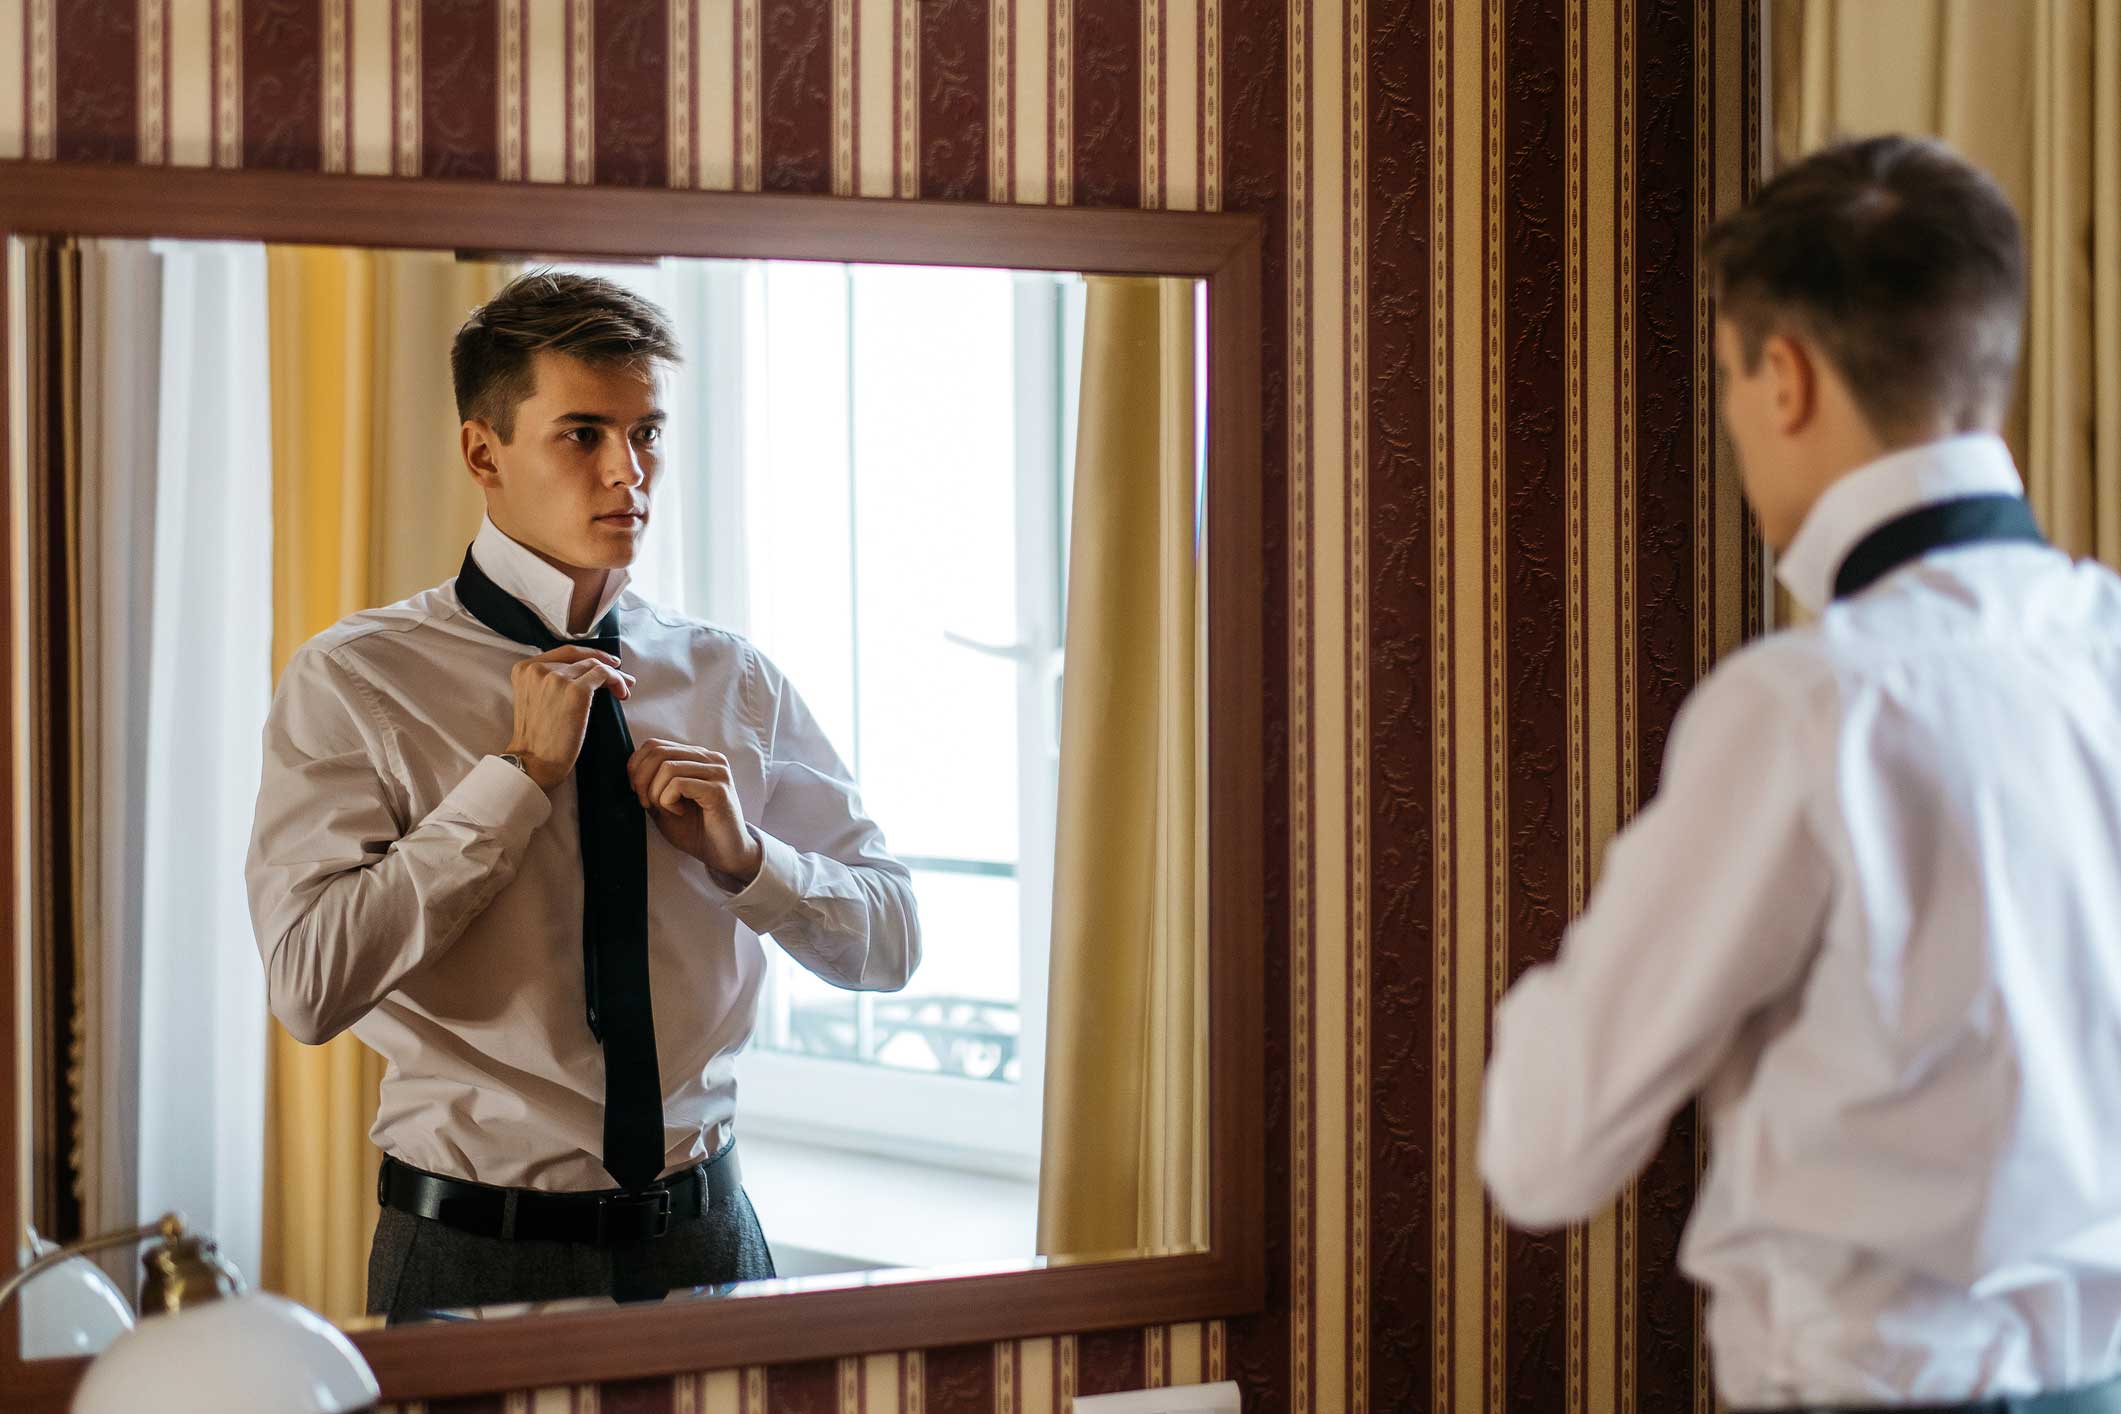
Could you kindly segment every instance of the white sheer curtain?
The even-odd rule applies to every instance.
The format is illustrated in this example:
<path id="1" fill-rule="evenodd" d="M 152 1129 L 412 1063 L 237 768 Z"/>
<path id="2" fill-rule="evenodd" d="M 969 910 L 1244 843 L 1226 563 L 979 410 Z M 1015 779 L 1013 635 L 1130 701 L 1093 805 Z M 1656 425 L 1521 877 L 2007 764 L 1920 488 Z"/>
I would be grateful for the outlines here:
<path id="1" fill-rule="evenodd" d="M 136 1222 L 141 938 L 149 650 L 152 623 L 160 351 L 160 282 L 158 261 L 143 242 L 84 241 L 81 246 L 82 566 L 81 660 L 96 690 L 81 695 L 85 803 L 98 827 L 84 863 L 84 932 L 93 951 L 85 981 L 84 1087 L 93 1097 L 83 1124 L 84 1228 L 94 1233 Z M 126 1283 L 137 1259 L 128 1252 L 111 1254 L 104 1266 Z"/>
<path id="2" fill-rule="evenodd" d="M 162 272 L 159 452 L 146 758 L 139 1095 L 139 1211 L 145 1216 L 178 1207 L 218 1240 L 223 1254 L 249 1277 L 260 1271 L 267 1008 L 241 874 L 260 772 L 259 743 L 270 695 L 272 493 L 265 251 L 259 246 L 158 243 Z"/>

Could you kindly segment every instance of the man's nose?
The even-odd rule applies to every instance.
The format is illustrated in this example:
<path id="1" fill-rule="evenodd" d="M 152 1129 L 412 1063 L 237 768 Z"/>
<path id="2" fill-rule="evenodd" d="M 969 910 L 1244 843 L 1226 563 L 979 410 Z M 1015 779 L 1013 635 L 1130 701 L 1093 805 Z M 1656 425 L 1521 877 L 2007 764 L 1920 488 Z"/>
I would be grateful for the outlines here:
<path id="1" fill-rule="evenodd" d="M 628 442 L 623 444 L 617 455 L 609 459 L 606 471 L 607 483 L 614 486 L 634 487 L 643 484 L 647 478 L 647 473 L 637 450 Z"/>

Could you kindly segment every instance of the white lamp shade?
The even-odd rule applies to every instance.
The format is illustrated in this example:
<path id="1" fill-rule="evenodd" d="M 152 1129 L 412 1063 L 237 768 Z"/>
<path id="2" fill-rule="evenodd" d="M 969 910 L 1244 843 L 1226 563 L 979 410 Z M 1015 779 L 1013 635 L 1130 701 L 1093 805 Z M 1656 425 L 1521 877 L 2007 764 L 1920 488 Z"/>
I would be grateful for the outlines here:
<path id="1" fill-rule="evenodd" d="M 91 1364 L 70 1406 L 74 1414 L 134 1414 L 149 1407 L 167 1414 L 337 1414 L 368 1407 L 380 1399 L 380 1389 L 364 1360 L 345 1336 L 320 1317 L 290 1300 L 264 1292 L 211 1301 L 175 1314 L 150 1317 L 116 1341 Z"/>
<path id="2" fill-rule="evenodd" d="M 31 1278 L 16 1295 L 22 1318 L 21 1333 L 23 1359 L 91 1357 L 106 1348 L 134 1325 L 131 1308 L 110 1278 L 90 1260 L 78 1255 L 66 1259 Z"/>

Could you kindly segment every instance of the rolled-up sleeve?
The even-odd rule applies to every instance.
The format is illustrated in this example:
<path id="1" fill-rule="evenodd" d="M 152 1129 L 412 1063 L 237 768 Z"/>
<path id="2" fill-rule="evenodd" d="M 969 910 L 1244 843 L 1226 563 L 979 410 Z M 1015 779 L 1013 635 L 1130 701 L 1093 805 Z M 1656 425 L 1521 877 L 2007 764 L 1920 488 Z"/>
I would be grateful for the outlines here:
<path id="1" fill-rule="evenodd" d="M 266 724 L 262 778 L 246 867 L 248 897 L 272 1011 L 299 1041 L 319 1045 L 358 1021 L 407 977 L 446 951 L 519 869 L 533 833 L 550 815 L 551 802 L 525 774 L 498 758 L 486 757 L 422 820 L 406 821 L 388 783 L 385 739 L 363 683 L 326 651 L 312 646 L 295 655 L 282 677 Z"/>
<path id="2" fill-rule="evenodd" d="M 905 987 L 920 963 L 921 935 L 910 872 L 889 853 L 880 827 L 866 815 L 851 776 L 801 698 L 779 673 L 769 667 L 763 674 L 770 726 L 765 801 L 751 829 L 763 849 L 759 874 L 740 891 L 724 891 L 725 906 L 752 931 L 768 935 L 804 967 L 832 984 L 853 990 L 894 991 Z"/>

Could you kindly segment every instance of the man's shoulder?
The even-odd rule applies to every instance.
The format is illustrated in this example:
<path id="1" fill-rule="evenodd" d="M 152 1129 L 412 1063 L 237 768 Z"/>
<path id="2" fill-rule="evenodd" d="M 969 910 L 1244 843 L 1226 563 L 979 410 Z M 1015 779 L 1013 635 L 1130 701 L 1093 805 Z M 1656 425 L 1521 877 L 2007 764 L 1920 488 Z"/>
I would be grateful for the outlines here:
<path id="1" fill-rule="evenodd" d="M 632 641 L 650 633 L 665 641 L 665 652 L 698 660 L 721 661 L 746 671 L 771 672 L 773 666 L 746 635 L 702 617 L 686 614 L 627 590 L 617 602 L 623 636 Z"/>
<path id="2" fill-rule="evenodd" d="M 316 668 L 326 662 L 353 669 L 378 640 L 418 633 L 455 618 L 461 609 L 445 583 L 389 605 L 361 610 L 345 617 L 306 641 L 290 659 L 289 672 L 302 668 Z"/>

